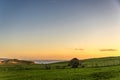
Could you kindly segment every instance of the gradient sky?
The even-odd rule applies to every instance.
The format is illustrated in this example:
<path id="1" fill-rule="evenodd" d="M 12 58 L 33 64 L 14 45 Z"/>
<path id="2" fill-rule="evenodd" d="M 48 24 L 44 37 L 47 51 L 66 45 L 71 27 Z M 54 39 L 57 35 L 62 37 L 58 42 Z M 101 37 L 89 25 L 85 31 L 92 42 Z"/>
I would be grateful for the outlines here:
<path id="1" fill-rule="evenodd" d="M 0 57 L 14 58 L 25 59 L 62 59 L 66 60 L 75 57 L 81 59 L 98 57 L 113 56 L 120 56 L 120 4 L 120 0 L 0 0 Z"/>

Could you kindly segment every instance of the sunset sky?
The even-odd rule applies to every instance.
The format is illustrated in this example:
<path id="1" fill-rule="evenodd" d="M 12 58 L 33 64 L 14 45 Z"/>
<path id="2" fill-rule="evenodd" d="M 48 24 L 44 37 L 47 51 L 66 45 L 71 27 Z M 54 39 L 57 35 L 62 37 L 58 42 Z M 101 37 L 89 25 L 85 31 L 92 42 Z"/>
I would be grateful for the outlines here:
<path id="1" fill-rule="evenodd" d="M 114 56 L 120 56 L 120 0 L 0 0 L 0 57 L 3 58 L 8 58 L 29 59 L 54 59 L 67 60 L 76 57 L 80 59 L 93 58 L 97 57 Z"/>

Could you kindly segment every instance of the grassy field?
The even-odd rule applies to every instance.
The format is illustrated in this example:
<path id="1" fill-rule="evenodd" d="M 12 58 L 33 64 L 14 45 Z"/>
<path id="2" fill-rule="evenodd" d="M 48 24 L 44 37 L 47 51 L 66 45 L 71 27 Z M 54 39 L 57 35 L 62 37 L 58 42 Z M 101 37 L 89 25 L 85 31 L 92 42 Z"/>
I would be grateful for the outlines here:
<path id="1" fill-rule="evenodd" d="M 77 68 L 73 69 L 67 66 L 67 62 L 63 62 L 51 64 L 49 65 L 50 67 L 50 69 L 46 69 L 45 66 L 47 65 L 35 65 L 37 64 L 31 65 L 9 65 L 11 64 L 7 65 L 8 64 L 4 65 L 0 65 L 0 80 L 120 80 L 120 65 L 119 60 L 120 62 L 120 57 L 110 57 L 108 58 L 102 58 L 90 59 L 84 60 L 82 61 L 82 65 Z"/>

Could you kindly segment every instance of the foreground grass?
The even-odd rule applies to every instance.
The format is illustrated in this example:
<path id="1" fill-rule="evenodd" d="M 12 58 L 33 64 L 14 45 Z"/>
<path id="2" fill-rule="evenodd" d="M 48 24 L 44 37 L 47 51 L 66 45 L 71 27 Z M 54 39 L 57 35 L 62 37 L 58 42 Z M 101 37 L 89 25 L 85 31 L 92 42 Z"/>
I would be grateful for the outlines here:
<path id="1" fill-rule="evenodd" d="M 27 68 L 28 66 L 28 69 L 20 69 L 19 70 L 19 66 L 14 66 L 12 65 L 8 67 L 8 65 L 4 66 L 6 65 L 2 66 L 0 66 L 0 80 L 120 80 L 120 66 L 103 67 L 95 68 L 84 68 L 70 69 L 72 68 L 68 69 L 56 69 L 44 70 L 37 68 L 39 67 L 42 65 L 30 65 L 25 67 Z M 14 69 L 17 67 L 18 69 Z"/>
<path id="2" fill-rule="evenodd" d="M 51 64 L 50 65 L 50 69 L 46 69 L 45 66 L 46 65 L 35 65 L 37 64 L 31 65 L 20 64 L 16 65 L 9 65 L 11 64 L 0 65 L 0 80 L 120 80 L 120 57 L 109 57 L 107 58 L 98 58 L 92 59 L 82 60 L 82 65 L 78 67 L 80 68 L 73 69 L 67 66 L 67 63 L 69 62 L 62 62 Z"/>

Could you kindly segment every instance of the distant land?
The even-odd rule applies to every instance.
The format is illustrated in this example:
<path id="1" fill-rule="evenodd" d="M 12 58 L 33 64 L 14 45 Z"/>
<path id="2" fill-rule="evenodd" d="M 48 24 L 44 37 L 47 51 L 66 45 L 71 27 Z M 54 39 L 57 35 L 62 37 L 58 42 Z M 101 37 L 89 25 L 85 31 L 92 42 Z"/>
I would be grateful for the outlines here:
<path id="1" fill-rule="evenodd" d="M 0 64 L 35 64 L 35 62 L 34 61 L 22 60 L 16 59 L 12 59 L 0 58 Z"/>
<path id="2" fill-rule="evenodd" d="M 35 64 L 51 64 L 52 63 L 65 62 L 69 60 L 28 60 L 16 59 L 2 58 L 0 58 L 0 63 L 3 61 L 9 61 L 7 60 L 12 61 L 18 62 L 18 63 L 22 61 L 23 62 L 27 62 L 28 61 L 29 62 L 30 61 L 34 63 Z M 120 58 L 120 56 L 112 56 L 110 57 L 105 57 L 95 58 L 83 59 L 86 60 L 93 60 L 100 59 L 104 59 L 108 58 L 112 59 L 116 58 L 114 59 L 119 58 Z M 19 61 L 16 61 L 17 60 Z"/>
<path id="3" fill-rule="evenodd" d="M 10 60 L 14 61 L 12 60 L 17 61 L 15 60 L 24 61 L 31 61 L 35 63 L 36 64 L 49 64 L 53 63 L 62 62 L 66 60 L 27 60 L 15 59 L 4 58 L 0 58 L 0 62 L 3 61 L 9 61 L 7 60 L 12 61 Z"/>

